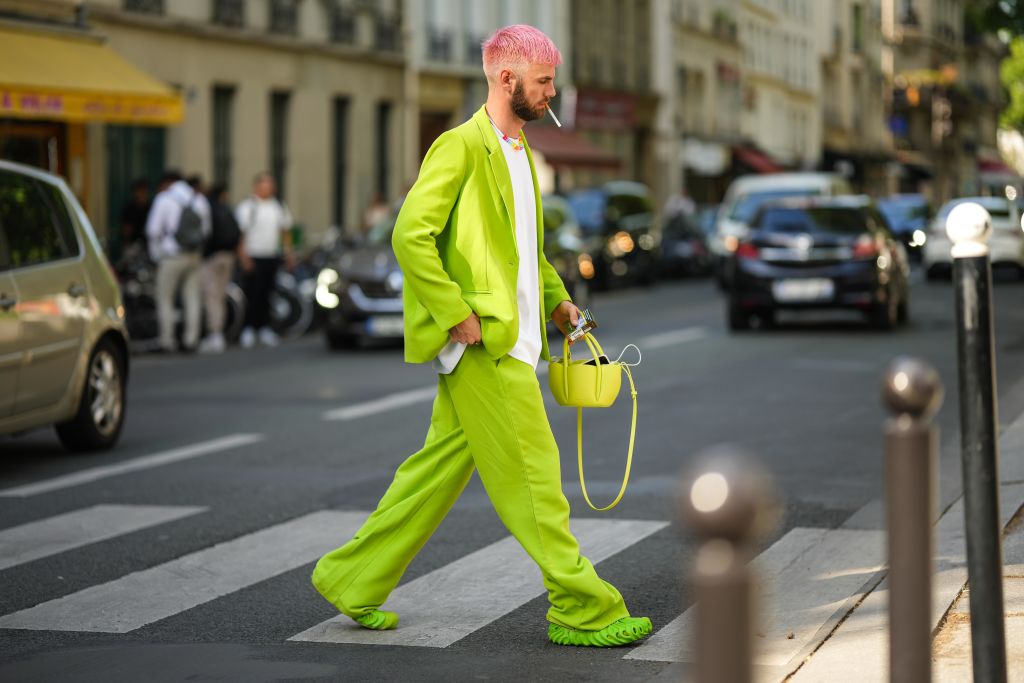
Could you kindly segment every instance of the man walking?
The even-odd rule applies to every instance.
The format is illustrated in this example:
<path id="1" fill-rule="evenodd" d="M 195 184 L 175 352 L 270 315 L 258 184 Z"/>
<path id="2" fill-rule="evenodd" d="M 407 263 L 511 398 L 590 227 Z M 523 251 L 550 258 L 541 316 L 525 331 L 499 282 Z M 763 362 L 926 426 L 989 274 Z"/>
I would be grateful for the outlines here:
<path id="1" fill-rule="evenodd" d="M 630 617 L 620 593 L 600 578 L 568 529 L 569 505 L 562 492 L 558 451 L 546 415 L 535 370 L 540 358 L 549 358 L 544 325 L 548 316 L 563 330 L 579 316 L 557 274 L 544 257 L 540 197 L 532 157 L 521 130 L 524 123 L 545 116 L 561 54 L 548 37 L 533 27 L 518 25 L 500 29 L 483 44 L 483 64 L 489 87 L 487 102 L 468 122 L 441 135 L 431 148 L 399 214 L 392 242 L 404 274 L 405 357 L 410 363 L 432 362 L 441 375 L 425 445 L 402 464 L 377 508 L 352 540 L 321 558 L 313 572 L 312 582 L 327 600 L 367 629 L 396 628 L 399 615 L 379 609 L 412 559 L 447 514 L 476 469 L 502 522 L 540 567 L 550 602 L 548 636 L 557 645 L 621 646 L 650 634 L 650 619 Z"/>
<path id="2" fill-rule="evenodd" d="M 220 183 L 212 188 L 207 198 L 211 208 L 212 232 L 204 247 L 203 254 L 202 278 L 207 328 L 207 336 L 199 346 L 200 353 L 221 353 L 227 348 L 224 333 L 226 314 L 226 292 L 234 270 L 235 255 L 242 236 L 229 200 L 226 184 Z"/>
<path id="3" fill-rule="evenodd" d="M 243 271 L 243 286 L 247 299 L 246 322 L 239 341 L 244 348 L 252 348 L 258 339 L 264 346 L 277 346 L 278 337 L 269 326 L 270 295 L 273 290 L 283 250 L 289 266 L 293 265 L 291 238 L 292 217 L 287 207 L 275 195 L 276 188 L 273 176 L 263 171 L 254 178 L 252 196 L 240 202 L 236 209 L 236 218 L 243 235 L 242 240 L 238 247 L 238 258 Z"/>
<path id="4" fill-rule="evenodd" d="M 156 196 L 147 220 L 146 230 L 151 258 L 157 263 L 156 290 L 160 349 L 168 353 L 176 349 L 175 332 L 175 298 L 180 287 L 185 321 L 183 345 L 186 350 L 194 350 L 198 343 L 201 323 L 200 254 L 204 238 L 210 234 L 211 224 L 208 203 L 175 171 L 168 171 L 162 182 L 168 183 L 167 188 Z"/>

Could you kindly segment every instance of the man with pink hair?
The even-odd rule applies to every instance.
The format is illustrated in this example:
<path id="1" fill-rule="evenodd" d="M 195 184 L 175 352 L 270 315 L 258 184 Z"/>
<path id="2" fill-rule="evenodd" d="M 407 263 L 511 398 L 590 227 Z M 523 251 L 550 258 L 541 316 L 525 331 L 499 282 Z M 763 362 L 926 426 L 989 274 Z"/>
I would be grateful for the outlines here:
<path id="1" fill-rule="evenodd" d="M 522 130 L 524 123 L 543 117 L 554 94 L 554 75 L 562 56 L 550 39 L 535 27 L 516 25 L 500 29 L 483 43 L 483 65 L 489 87 L 487 102 L 469 121 L 441 135 L 432 145 L 397 220 L 391 242 L 404 274 L 405 358 L 410 363 L 432 363 L 440 376 L 426 443 L 402 464 L 376 509 L 351 541 L 320 558 L 311 579 L 319 592 L 339 610 L 370 630 L 396 628 L 399 615 L 380 609 L 416 553 L 437 528 L 476 470 L 502 522 L 540 568 L 550 601 L 548 639 L 560 645 L 614 646 L 629 644 L 651 633 L 650 619 L 631 617 L 618 590 L 600 578 L 569 530 L 569 505 L 562 491 L 558 449 L 550 429 L 536 373 L 539 359 L 549 359 L 545 328 L 548 317 L 564 332 L 577 323 L 579 312 L 543 251 L 543 225 L 540 197 L 532 156 Z"/>

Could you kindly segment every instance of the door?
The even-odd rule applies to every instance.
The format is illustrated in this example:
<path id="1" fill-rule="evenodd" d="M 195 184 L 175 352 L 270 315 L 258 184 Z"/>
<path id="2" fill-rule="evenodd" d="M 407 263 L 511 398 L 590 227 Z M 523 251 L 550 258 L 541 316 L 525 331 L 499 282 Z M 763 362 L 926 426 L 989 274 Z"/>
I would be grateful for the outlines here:
<path id="1" fill-rule="evenodd" d="M 15 346 L 23 355 L 13 413 L 18 414 L 51 407 L 64 397 L 70 385 L 78 361 L 85 328 L 91 314 L 86 280 L 81 261 L 82 249 L 59 194 L 52 186 L 13 172 L 0 171 L 0 225 L 8 245 L 11 275 L 17 288 L 16 312 L 19 328 Z"/>
<path id="2" fill-rule="evenodd" d="M 0 231 L 0 420 L 11 415 L 13 411 L 19 368 L 23 354 L 17 342 L 19 326 L 17 312 L 15 308 L 17 301 L 17 293 L 15 289 L 13 276 L 7 272 L 1 272 L 5 269 L 4 241 L 2 231 Z"/>

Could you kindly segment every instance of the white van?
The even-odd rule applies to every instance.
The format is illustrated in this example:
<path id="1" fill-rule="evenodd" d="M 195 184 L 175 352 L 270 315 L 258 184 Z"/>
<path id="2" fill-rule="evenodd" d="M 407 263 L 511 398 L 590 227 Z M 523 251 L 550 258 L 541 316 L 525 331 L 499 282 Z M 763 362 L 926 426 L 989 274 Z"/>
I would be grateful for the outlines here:
<path id="1" fill-rule="evenodd" d="M 845 178 L 835 173 L 815 172 L 796 172 L 773 174 L 740 176 L 731 183 L 726 193 L 716 218 L 715 230 L 709 241 L 709 246 L 714 256 L 716 275 L 720 284 L 725 285 L 728 280 L 725 264 L 737 245 L 748 233 L 748 224 L 761 206 L 771 201 L 788 197 L 815 196 L 835 196 L 852 194 L 852 189 Z"/>

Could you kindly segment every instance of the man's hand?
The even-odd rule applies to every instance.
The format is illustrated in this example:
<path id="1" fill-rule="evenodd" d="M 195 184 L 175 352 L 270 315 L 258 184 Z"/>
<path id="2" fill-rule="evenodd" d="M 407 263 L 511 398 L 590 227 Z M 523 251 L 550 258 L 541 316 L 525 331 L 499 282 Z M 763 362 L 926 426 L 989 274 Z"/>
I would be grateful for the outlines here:
<path id="1" fill-rule="evenodd" d="M 467 319 L 450 330 L 450 337 L 452 341 L 469 345 L 479 344 L 481 341 L 481 331 L 480 320 L 476 313 L 472 313 Z"/>
<path id="2" fill-rule="evenodd" d="M 570 301 L 561 301 L 551 314 L 551 318 L 559 330 L 563 335 L 568 336 L 568 327 L 570 322 L 572 327 L 576 327 L 580 318 L 581 314 L 580 310 Z"/>

